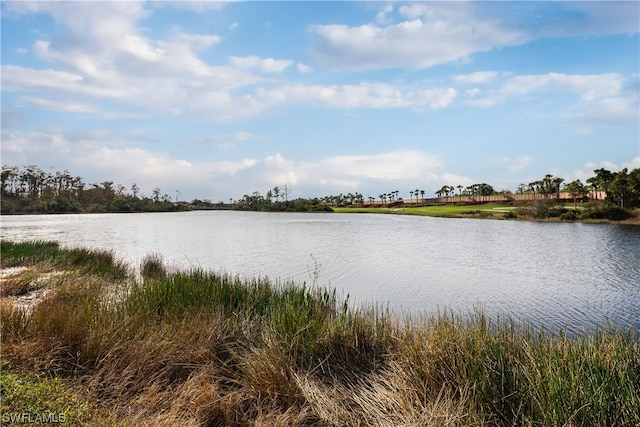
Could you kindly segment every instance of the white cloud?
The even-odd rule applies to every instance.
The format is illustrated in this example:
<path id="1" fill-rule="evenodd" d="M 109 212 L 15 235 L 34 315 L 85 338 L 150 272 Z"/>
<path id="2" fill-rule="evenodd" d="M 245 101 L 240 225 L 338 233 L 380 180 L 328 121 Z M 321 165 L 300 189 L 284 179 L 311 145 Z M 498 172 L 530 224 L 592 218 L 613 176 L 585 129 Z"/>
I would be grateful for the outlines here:
<path id="1" fill-rule="evenodd" d="M 166 40 L 151 40 L 139 26 L 138 20 L 149 15 L 148 4 L 107 3 L 105 7 L 94 3 L 82 2 L 73 8 L 69 3 L 51 2 L 20 6 L 16 9 L 50 13 L 60 24 L 60 32 L 48 40 L 38 40 L 34 45 L 35 51 L 51 65 L 46 69 L 33 69 L 11 65 L 2 65 L 3 91 L 38 91 L 38 106 L 53 110 L 74 109 L 114 117 L 138 117 L 153 113 L 180 115 L 210 120 L 225 120 L 254 115 L 282 105 L 317 105 L 333 108 L 385 108 L 440 109 L 449 106 L 458 95 L 454 88 L 417 85 L 409 87 L 397 87 L 393 84 L 371 82 L 329 86 L 282 83 L 260 77 L 260 73 L 280 73 L 295 65 L 301 74 L 313 71 L 309 65 L 292 61 L 250 56 L 230 58 L 231 67 L 209 65 L 201 59 L 197 51 L 217 45 L 223 40 L 214 34 L 188 34 L 176 26 L 169 27 Z M 137 110 L 126 114 L 106 113 L 101 103 L 109 101 L 111 111 L 114 102 Z M 83 99 L 84 108 L 80 105 L 72 105 L 74 99 Z"/>
<path id="2" fill-rule="evenodd" d="M 594 176 L 594 170 L 603 168 L 612 172 L 616 172 L 626 168 L 630 171 L 634 169 L 640 168 L 640 155 L 628 161 L 624 161 L 619 163 L 615 163 L 610 161 L 590 162 L 585 164 L 582 168 L 574 170 L 566 174 L 565 178 L 565 182 L 570 182 L 576 179 L 580 179 L 585 184 L 586 180 Z"/>
<path id="3" fill-rule="evenodd" d="M 413 108 L 418 109 L 422 108 L 437 109 L 447 107 L 455 98 L 457 94 L 454 88 L 403 89 L 384 83 L 362 83 L 358 85 L 311 86 L 299 85 L 287 85 L 268 90 L 258 91 L 258 97 L 266 102 L 275 104 L 284 103 L 297 103 L 317 105 L 339 108 Z"/>
<path id="4" fill-rule="evenodd" d="M 420 151 L 410 150 L 371 154 L 332 156 L 313 161 L 294 161 L 277 152 L 260 159 L 218 160 L 203 158 L 193 161 L 176 158 L 166 152 L 157 152 L 135 146 L 143 144 L 140 136 L 132 133 L 118 134 L 109 131 L 77 132 L 59 130 L 50 132 L 2 133 L 3 163 L 19 165 L 28 162 L 43 165 L 54 164 L 58 170 L 68 169 L 88 183 L 117 179 L 116 184 L 129 186 L 136 182 L 145 194 L 149 194 L 154 187 L 160 187 L 163 191 L 174 192 L 177 186 L 185 199 L 202 198 L 227 201 L 229 197 L 237 198 L 254 191 L 263 192 L 274 186 L 287 185 L 295 189 L 296 197 L 320 196 L 343 191 L 357 191 L 377 196 L 377 191 L 402 190 L 418 187 L 432 190 L 444 183 L 467 185 L 472 182 L 469 178 L 453 174 L 445 170 L 445 165 L 439 157 Z M 210 142 L 228 137 L 233 140 L 250 140 L 252 136 L 243 132 L 215 137 Z M 124 146 L 124 141 L 133 142 L 134 146 Z"/>
<path id="5" fill-rule="evenodd" d="M 392 13 L 394 10 L 394 6 L 389 3 L 385 3 L 380 10 L 376 15 L 376 21 L 380 23 L 386 23 L 389 19 L 388 15 Z"/>
<path id="6" fill-rule="evenodd" d="M 400 190 L 404 191 L 417 186 L 424 188 L 431 188 L 444 182 L 460 183 L 464 184 L 473 182 L 468 178 L 445 172 L 443 162 L 437 157 L 421 151 L 406 150 L 374 154 L 333 156 L 315 161 L 295 161 L 287 159 L 280 154 L 272 155 L 256 163 L 254 168 L 242 171 L 237 177 L 251 176 L 251 182 L 256 183 L 254 189 L 261 192 L 275 185 L 287 185 L 294 189 L 296 194 L 304 197 L 325 195 L 337 192 L 356 192 L 377 196 L 380 191 Z"/>
<path id="7" fill-rule="evenodd" d="M 585 75 L 573 74 L 547 73 L 549 74 L 516 76 L 506 80 L 498 89 L 482 92 L 487 96 L 481 97 L 479 93 L 467 93 L 474 98 L 467 101 L 470 105 L 491 106 L 514 97 L 533 96 L 544 93 L 555 95 L 574 93 L 579 97 L 575 105 L 569 110 L 563 114 L 565 120 L 577 126 L 578 130 L 583 133 L 588 133 L 595 124 L 606 124 L 614 126 L 633 126 L 638 127 L 640 119 L 639 113 L 638 92 L 632 89 L 630 93 L 625 89 L 628 79 L 621 74 L 613 73 Z M 552 102 L 554 98 L 548 97 Z"/>
<path id="8" fill-rule="evenodd" d="M 353 178 L 387 180 L 419 180 L 425 177 L 428 172 L 436 168 L 440 168 L 442 164 L 438 158 L 418 151 L 400 151 L 373 155 L 345 156 L 330 157 L 316 165 L 330 175 L 343 175 Z"/>
<path id="9" fill-rule="evenodd" d="M 637 97 L 631 96 L 629 97 L 614 97 L 599 99 L 593 102 L 577 107 L 567 115 L 567 120 L 571 123 L 575 124 L 582 132 L 587 133 L 591 130 L 594 125 L 605 124 L 613 126 L 631 126 L 640 129 L 640 107 Z"/>
<path id="10" fill-rule="evenodd" d="M 85 103 L 66 100 L 54 100 L 46 98 L 36 97 L 21 97 L 18 101 L 17 105 L 25 104 L 27 105 L 50 110 L 57 111 L 80 113 L 94 113 L 99 112 L 99 108 Z"/>
<path id="11" fill-rule="evenodd" d="M 537 75 L 525 75 L 512 77 L 501 83 L 497 89 L 485 90 L 486 96 L 469 101 L 470 105 L 485 106 L 491 106 L 511 98 L 540 92 L 563 93 L 577 93 L 582 101 L 589 102 L 619 95 L 624 85 L 625 79 L 621 74 L 612 73 L 587 75 L 576 74 L 549 73 Z"/>
<path id="12" fill-rule="evenodd" d="M 201 49 L 210 47 L 221 42 L 221 37 L 214 35 L 188 34 L 182 33 L 178 33 L 176 37 L 178 40 L 186 43 L 196 49 Z"/>
<path id="13" fill-rule="evenodd" d="M 464 84 L 479 84 L 486 83 L 490 82 L 495 79 L 498 74 L 496 71 L 483 71 L 481 72 L 474 72 L 469 74 L 463 75 L 457 75 L 453 77 L 453 81 L 457 83 Z"/>
<path id="14" fill-rule="evenodd" d="M 610 74 L 587 75 L 552 73 L 541 75 L 534 75 L 518 76 L 510 79 L 504 84 L 500 90 L 500 95 L 505 96 L 515 96 L 533 92 L 545 91 L 560 92 L 574 92 L 579 93 L 582 99 L 586 101 L 590 101 L 608 96 L 614 96 L 619 94 L 623 84 L 623 78 L 620 74 L 608 73 Z"/>
<path id="15" fill-rule="evenodd" d="M 196 51 L 213 46 L 221 41 L 220 37 L 210 34 L 187 34 L 174 26 L 169 29 L 167 40 L 149 40 L 136 21 L 150 13 L 143 3 L 44 2 L 17 6 L 15 10 L 50 13 L 60 24 L 59 31 L 51 40 L 38 40 L 33 46 L 39 56 L 51 64 L 50 68 L 42 70 L 6 65 L 2 66 L 3 90 L 38 90 L 40 98 L 52 99 L 87 97 L 99 100 L 110 100 L 152 111 L 173 114 L 190 114 L 220 118 L 246 114 L 246 102 L 232 98 L 229 91 L 259 83 L 262 79 L 247 72 L 226 67 L 210 66 L 197 56 Z M 281 62 L 267 63 L 261 67 L 269 71 L 282 66 Z M 209 99 L 224 100 L 223 104 L 211 104 Z M 203 110 L 203 106 L 213 108 Z M 249 108 L 250 113 L 257 108 Z"/>
<path id="16" fill-rule="evenodd" d="M 249 56 L 247 57 L 231 57 L 230 62 L 236 67 L 244 69 L 255 69 L 264 73 L 278 73 L 282 72 L 295 62 L 291 60 L 276 60 L 272 58 L 267 58 L 263 59 L 257 56 Z"/>
<path id="17" fill-rule="evenodd" d="M 169 7 L 179 9 L 192 10 L 201 13 L 211 10 L 219 10 L 223 8 L 228 4 L 238 0 L 214 0 L 196 1 L 192 0 L 186 1 L 181 0 L 173 1 L 164 0 L 162 1 L 155 1 L 150 4 L 155 8 Z"/>
<path id="18" fill-rule="evenodd" d="M 381 26 L 370 24 L 354 27 L 343 25 L 319 25 L 312 27 L 312 33 L 318 37 L 314 52 L 320 62 L 330 68 L 356 70 L 403 67 L 420 69 L 446 63 L 464 60 L 474 53 L 491 50 L 494 48 L 522 43 L 525 39 L 524 34 L 519 31 L 503 28 L 497 23 L 479 19 L 473 16 L 472 8 L 467 3 L 448 2 L 450 3 L 423 3 L 400 7 L 400 11 L 409 19 L 395 25 Z"/>

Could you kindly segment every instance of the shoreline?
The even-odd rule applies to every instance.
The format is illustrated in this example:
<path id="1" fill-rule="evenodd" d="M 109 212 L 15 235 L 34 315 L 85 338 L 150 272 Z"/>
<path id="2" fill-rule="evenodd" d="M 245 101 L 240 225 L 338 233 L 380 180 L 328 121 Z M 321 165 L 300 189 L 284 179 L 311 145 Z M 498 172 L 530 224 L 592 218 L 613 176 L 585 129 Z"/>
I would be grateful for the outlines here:
<path id="1" fill-rule="evenodd" d="M 550 218 L 538 218 L 528 215 L 519 215 L 515 217 L 504 216 L 508 212 L 518 209 L 508 205 L 486 209 L 479 209 L 484 205 L 477 205 L 465 206 L 467 212 L 460 212 L 460 206 L 447 205 L 449 206 L 438 206 L 389 208 L 383 207 L 368 208 L 358 207 L 331 207 L 332 211 L 323 212 L 307 211 L 294 212 L 278 211 L 252 211 L 228 209 L 193 209 L 174 211 L 100 212 L 67 212 L 51 213 L 35 212 L 2 214 L 2 216 L 16 217 L 21 216 L 38 216 L 53 215 L 57 216 L 72 215 L 134 214 L 147 213 L 177 213 L 207 211 L 224 211 L 270 213 L 307 213 L 311 214 L 318 213 L 357 214 L 404 215 L 413 216 L 422 216 L 438 218 L 503 220 L 537 222 L 572 223 L 595 224 L 610 224 L 640 226 L 640 208 L 633 209 L 633 217 L 622 220 L 598 219 L 575 219 L 571 220 L 554 217 Z M 435 210 L 445 208 L 441 211 L 433 211 Z"/>
<path id="2" fill-rule="evenodd" d="M 516 221 L 541 222 L 568 223 L 601 224 L 611 224 L 640 226 L 640 209 L 636 209 L 632 211 L 634 216 L 628 219 L 618 221 L 607 219 L 581 219 L 567 220 L 555 217 L 551 218 L 537 218 L 527 215 L 520 215 L 513 217 L 505 216 L 505 213 L 515 211 L 516 207 L 505 205 L 488 209 L 481 209 L 482 205 L 465 206 L 463 210 L 471 212 L 461 212 L 460 206 L 443 206 L 400 208 L 391 208 L 381 207 L 371 208 L 345 207 L 333 208 L 334 212 L 340 214 L 375 214 L 398 215 L 423 216 L 436 218 L 467 219 L 505 220 Z M 472 209 L 477 206 L 479 209 Z"/>

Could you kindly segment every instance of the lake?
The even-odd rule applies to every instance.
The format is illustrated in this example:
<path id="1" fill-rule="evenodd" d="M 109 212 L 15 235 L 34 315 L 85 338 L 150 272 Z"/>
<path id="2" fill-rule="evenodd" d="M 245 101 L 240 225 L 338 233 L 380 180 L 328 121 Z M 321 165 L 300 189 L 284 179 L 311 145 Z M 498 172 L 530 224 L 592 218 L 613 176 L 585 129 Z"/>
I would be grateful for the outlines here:
<path id="1" fill-rule="evenodd" d="M 526 319 L 535 326 L 555 330 L 561 327 L 572 333 L 608 324 L 622 327 L 640 327 L 640 227 L 606 224 L 548 223 L 363 214 L 299 213 L 268 213 L 221 211 L 194 211 L 177 213 L 1 216 L 2 238 L 11 240 L 38 239 L 56 240 L 64 245 L 108 249 L 134 266 L 148 253 L 160 253 L 167 264 L 180 268 L 201 268 L 222 271 L 247 277 L 264 276 L 280 281 L 291 280 L 335 288 L 354 304 L 375 303 L 402 314 L 420 314 L 451 309 L 464 314 L 482 307 L 488 315 Z"/>

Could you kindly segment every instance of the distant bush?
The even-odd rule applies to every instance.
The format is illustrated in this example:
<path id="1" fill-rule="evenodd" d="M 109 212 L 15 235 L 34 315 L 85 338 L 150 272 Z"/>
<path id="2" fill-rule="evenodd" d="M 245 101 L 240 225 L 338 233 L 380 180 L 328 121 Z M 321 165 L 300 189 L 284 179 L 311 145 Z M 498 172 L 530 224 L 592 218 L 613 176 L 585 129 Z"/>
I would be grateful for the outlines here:
<path id="1" fill-rule="evenodd" d="M 560 215 L 560 219 L 564 221 L 574 221 L 578 219 L 578 215 L 575 211 L 567 210 L 567 211 L 563 213 Z"/>
<path id="2" fill-rule="evenodd" d="M 597 208 L 585 210 L 580 217 L 583 219 L 603 219 L 615 221 L 620 221 L 628 219 L 632 217 L 633 213 L 629 210 L 615 206 L 609 205 L 605 205 Z"/>
<path id="3" fill-rule="evenodd" d="M 560 206 L 557 206 L 557 201 L 549 199 L 550 200 L 537 200 L 532 204 L 523 206 L 518 208 L 518 213 L 524 216 L 530 216 L 539 219 L 552 218 L 559 217 L 567 211 L 566 209 Z"/>
<path id="4" fill-rule="evenodd" d="M 507 219 L 513 219 L 517 218 L 517 213 L 514 211 L 507 211 L 506 213 L 505 211 L 504 218 Z"/>

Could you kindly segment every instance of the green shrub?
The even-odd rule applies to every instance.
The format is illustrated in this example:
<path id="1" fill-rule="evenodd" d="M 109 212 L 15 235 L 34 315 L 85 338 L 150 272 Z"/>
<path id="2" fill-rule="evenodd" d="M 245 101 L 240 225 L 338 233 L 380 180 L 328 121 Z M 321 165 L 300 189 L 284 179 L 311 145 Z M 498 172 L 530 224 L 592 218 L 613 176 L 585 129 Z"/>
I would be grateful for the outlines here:
<path id="1" fill-rule="evenodd" d="M 564 221 L 574 221 L 578 219 L 578 214 L 574 211 L 566 210 L 565 212 L 560 215 L 560 219 Z"/>
<path id="2" fill-rule="evenodd" d="M 620 221 L 628 219 L 632 217 L 633 213 L 626 209 L 615 206 L 609 205 L 604 205 L 606 206 L 597 207 L 593 209 L 589 209 L 584 211 L 581 216 L 584 219 L 603 219 L 615 221 Z"/>
<path id="3" fill-rule="evenodd" d="M 516 212 L 514 211 L 507 211 L 506 213 L 505 211 L 504 218 L 507 219 L 516 219 L 518 216 Z"/>

